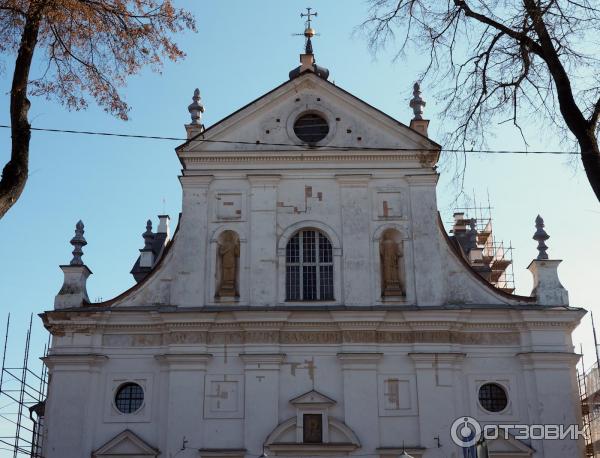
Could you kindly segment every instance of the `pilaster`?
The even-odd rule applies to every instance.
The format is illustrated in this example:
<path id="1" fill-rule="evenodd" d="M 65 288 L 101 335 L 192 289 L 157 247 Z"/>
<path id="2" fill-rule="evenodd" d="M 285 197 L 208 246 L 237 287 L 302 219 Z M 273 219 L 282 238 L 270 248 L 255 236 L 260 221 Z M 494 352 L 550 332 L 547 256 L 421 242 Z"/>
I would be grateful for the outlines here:
<path id="1" fill-rule="evenodd" d="M 250 272 L 251 276 L 250 305 L 274 305 L 277 300 L 277 260 L 276 245 L 277 235 L 276 231 L 277 225 L 277 195 L 280 175 L 248 175 L 247 178 L 250 184 L 250 237 L 252 241 L 250 245 Z"/>
<path id="2" fill-rule="evenodd" d="M 53 428 L 48 428 L 43 449 L 49 453 L 45 456 L 54 457 L 90 456 L 94 440 L 94 425 L 102 404 L 96 393 L 100 392 L 100 369 L 109 360 L 105 354 L 55 354 L 41 358 L 49 370 L 49 378 L 48 393 L 45 410 L 45 421 L 51 425 L 60 425 Z"/>
<path id="3" fill-rule="evenodd" d="M 437 220 L 436 184 L 439 176 L 433 172 L 428 174 L 410 175 L 405 178 L 409 181 L 410 197 L 410 212 L 413 240 L 412 246 L 414 263 L 414 273 L 417 305 L 441 305 L 444 299 L 441 294 L 447 289 L 444 285 L 446 281 L 443 274 L 441 257 L 440 236 Z"/>
<path id="4" fill-rule="evenodd" d="M 166 405 L 166 421 L 162 424 L 166 426 L 162 439 L 164 450 L 180 450 L 182 437 L 195 438 L 195 447 L 203 445 L 196 442 L 202 437 L 204 402 L 204 394 L 205 374 L 212 355 L 207 353 L 169 353 L 154 356 L 158 363 L 162 365 L 166 374 L 167 390 L 163 395 L 169 400 L 164 404 L 161 399 L 159 404 Z"/>
<path id="5" fill-rule="evenodd" d="M 277 353 L 273 354 L 255 353 L 240 353 L 239 356 L 244 363 L 245 381 L 245 416 L 247 420 L 244 423 L 244 444 L 250 455 L 262 455 L 263 442 L 268 435 L 277 425 L 279 421 L 279 392 L 280 368 L 285 359 L 285 354 Z"/>
<path id="6" fill-rule="evenodd" d="M 337 353 L 343 373 L 343 399 L 345 422 L 351 429 L 360 433 L 360 437 L 363 453 L 375 453 L 375 449 L 379 446 L 379 421 L 377 387 L 377 366 L 383 355 L 382 353 L 368 353 Z"/>
<path id="7" fill-rule="evenodd" d="M 175 266 L 174 283 L 171 302 L 183 306 L 202 306 L 205 294 L 206 263 L 210 261 L 207 257 L 208 249 L 208 190 L 213 179 L 213 175 L 185 175 L 180 177 L 183 195 L 182 210 L 177 236 L 178 242 L 175 246 L 177 250 L 174 257 L 179 263 Z"/>
<path id="8" fill-rule="evenodd" d="M 419 427 L 419 443 L 428 448 L 436 448 L 437 444 L 435 438 L 439 436 L 441 443 L 452 444 L 450 436 L 451 425 L 456 417 L 467 414 L 459 409 L 466 409 L 465 404 L 460 401 L 462 397 L 462 386 L 460 373 L 464 359 L 466 355 L 461 353 L 415 352 L 408 354 L 414 364 L 417 380 L 418 415 Z M 442 411 L 445 415 L 439 415 Z M 448 448 L 445 452 L 448 456 Z"/>
<path id="9" fill-rule="evenodd" d="M 371 210 L 371 200 L 369 192 L 369 183 L 372 175 L 364 174 L 351 174 L 347 175 L 336 175 L 336 179 L 339 185 L 342 223 L 342 244 L 344 248 L 343 267 L 343 301 L 347 306 L 369 304 L 372 296 L 371 291 L 372 286 L 364 277 L 370 266 L 370 247 L 369 238 L 364 236 L 370 232 Z"/>

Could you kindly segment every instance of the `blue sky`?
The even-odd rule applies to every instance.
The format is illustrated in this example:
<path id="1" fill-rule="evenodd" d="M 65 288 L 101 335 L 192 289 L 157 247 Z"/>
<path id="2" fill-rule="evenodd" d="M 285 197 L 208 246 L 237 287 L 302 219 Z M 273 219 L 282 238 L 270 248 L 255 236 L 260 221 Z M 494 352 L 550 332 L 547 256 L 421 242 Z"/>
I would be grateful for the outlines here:
<path id="1" fill-rule="evenodd" d="M 5 322 L 5 313 L 12 312 L 12 358 L 19 357 L 29 315 L 50 308 L 63 280 L 58 265 L 70 261 L 70 239 L 77 219 L 83 219 L 88 242 L 83 259 L 94 273 L 88 282 L 89 297 L 109 299 L 133 284 L 129 271 L 143 243 L 141 236 L 146 220 L 166 211 L 176 223 L 181 206 L 181 192 L 177 177 L 181 168 L 173 149 L 177 142 L 35 132 L 31 144 L 31 173 L 25 193 L 11 211 L 0 221 L 0 324 Z M 200 88 L 206 111 L 202 122 L 210 125 L 286 80 L 288 71 L 297 65 L 304 39 L 291 34 L 303 32 L 303 24 L 298 15 L 307 4 L 299 1 L 217 1 L 178 2 L 195 13 L 199 32 L 182 35 L 178 41 L 188 56 L 183 62 L 166 65 L 161 75 L 147 71 L 130 79 L 123 93 L 131 106 L 130 121 L 124 122 L 111 117 L 92 104 L 87 111 L 69 112 L 55 103 L 33 97 L 30 114 L 33 126 L 183 137 L 189 117 L 187 109 L 195 86 Z M 486 200 L 489 192 L 497 237 L 513 243 L 517 292 L 529 295 L 532 277 L 525 268 L 537 253 L 533 237 L 535 216 L 540 213 L 546 221 L 550 257 L 564 260 L 559 270 L 562 282 L 569 291 L 572 305 L 597 310 L 600 323 L 600 309 L 595 288 L 598 277 L 600 207 L 581 168 L 564 156 L 470 155 L 468 162 L 464 188 Z M 406 124 L 412 116 L 408 104 L 414 81 L 426 63 L 416 52 L 394 62 L 392 49 L 375 56 L 368 51 L 366 39 L 354 30 L 366 16 L 367 6 L 363 0 L 326 1 L 320 0 L 309 3 L 320 13 L 314 25 L 321 34 L 313 43 L 318 63 L 331 69 L 330 80 Z M 430 135 L 435 141 L 453 125 L 441 122 L 431 88 L 425 88 L 423 96 L 428 102 L 426 114 L 431 120 Z M 444 221 L 450 221 L 455 191 L 443 169 L 437 196 Z M 529 128 L 531 149 L 563 149 L 551 129 Z M 518 133 L 500 126 L 489 140 L 490 148 L 523 149 Z M 12 66 L 8 63 L 0 81 L 0 123 L 9 125 L 8 106 Z M 583 342 L 588 364 L 594 355 L 588 316 L 575 335 L 575 343 Z M 0 159 L 3 165 L 10 154 L 9 130 L 0 129 Z M 31 351 L 40 353 L 47 338 L 37 319 Z M 37 61 L 35 73 L 42 68 Z"/>

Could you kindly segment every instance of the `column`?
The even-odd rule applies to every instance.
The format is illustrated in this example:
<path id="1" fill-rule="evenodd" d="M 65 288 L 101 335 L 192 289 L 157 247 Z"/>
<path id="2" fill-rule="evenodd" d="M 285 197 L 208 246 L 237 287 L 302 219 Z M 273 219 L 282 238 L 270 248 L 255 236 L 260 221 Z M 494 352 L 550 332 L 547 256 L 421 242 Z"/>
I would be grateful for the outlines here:
<path id="1" fill-rule="evenodd" d="M 179 354 L 163 354 L 155 357 L 166 371 L 167 385 L 166 393 L 161 391 L 161 395 L 167 395 L 167 400 L 161 399 L 160 405 L 166 405 L 166 433 L 163 437 L 163 452 L 164 456 L 170 456 L 180 450 L 184 436 L 194 448 L 201 448 L 202 426 L 204 407 L 204 386 L 206 369 L 212 355 L 205 353 L 188 354 L 181 353 Z"/>
<path id="2" fill-rule="evenodd" d="M 250 286 L 250 305 L 275 305 L 277 300 L 277 262 L 276 243 L 277 237 L 276 228 L 277 193 L 280 175 L 247 175 L 251 186 L 250 197 Z"/>
<path id="3" fill-rule="evenodd" d="M 338 300 L 343 300 L 345 305 L 371 305 L 371 292 L 372 284 L 365 279 L 370 278 L 368 274 L 371 268 L 370 257 L 370 237 L 371 203 L 368 186 L 371 175 L 335 175 L 340 188 L 340 195 L 342 223 L 343 271 L 343 297 Z"/>
<path id="4" fill-rule="evenodd" d="M 240 353 L 239 355 L 245 366 L 245 403 L 244 442 L 247 454 L 257 456 L 263 453 L 263 445 L 269 433 L 279 424 L 279 391 L 280 367 L 285 358 L 285 354 Z"/>
<path id="5" fill-rule="evenodd" d="M 341 364 L 343 380 L 343 389 L 344 421 L 357 435 L 362 448 L 360 453 L 377 455 L 376 450 L 379 446 L 379 422 L 377 388 L 377 365 L 383 353 L 338 353 L 338 358 Z"/>
<path id="6" fill-rule="evenodd" d="M 169 303 L 185 306 L 201 306 L 205 304 L 206 267 L 208 252 L 208 190 L 213 177 L 209 175 L 197 176 L 180 176 L 183 194 L 182 215 L 177 234 L 177 243 L 174 247 L 177 251 L 173 259 L 181 261 L 175 267 L 176 271 L 172 272 L 174 285 Z"/>

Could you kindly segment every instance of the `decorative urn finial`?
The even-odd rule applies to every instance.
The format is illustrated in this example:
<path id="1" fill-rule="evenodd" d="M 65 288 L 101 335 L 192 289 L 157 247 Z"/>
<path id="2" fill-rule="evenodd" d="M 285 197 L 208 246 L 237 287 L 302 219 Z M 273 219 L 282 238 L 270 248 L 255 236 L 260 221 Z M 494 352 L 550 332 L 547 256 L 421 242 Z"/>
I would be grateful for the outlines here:
<path id="1" fill-rule="evenodd" d="M 70 265 L 82 265 L 84 264 L 81 258 L 83 254 L 82 247 L 88 244 L 87 243 L 83 235 L 84 233 L 84 226 L 83 221 L 79 220 L 76 225 L 75 232 L 75 236 L 70 240 L 70 244 L 73 245 L 74 249 L 72 252 L 73 256 L 72 260 L 70 261 Z"/>
<path id="2" fill-rule="evenodd" d="M 539 251 L 537 258 L 539 260 L 547 260 L 548 256 L 547 251 L 548 247 L 545 243 L 550 237 L 544 229 L 545 226 L 543 218 L 539 215 L 538 215 L 535 220 L 536 231 L 532 238 L 538 242 L 537 250 Z"/>
<path id="3" fill-rule="evenodd" d="M 82 247 L 88 244 L 84 237 L 84 225 L 81 220 L 77 222 L 75 229 L 75 235 L 70 242 L 74 248 L 72 252 L 73 258 L 68 265 L 61 265 L 60 267 L 64 274 L 63 284 L 55 299 L 54 303 L 55 309 L 59 309 L 73 307 L 80 307 L 89 304 L 89 299 L 86 288 L 86 283 L 87 279 L 92 272 L 89 269 L 83 262 L 81 258 L 83 254 Z"/>
<path id="4" fill-rule="evenodd" d="M 145 244 L 144 249 L 152 249 L 152 244 L 154 239 L 154 235 L 152 231 L 152 222 L 149 218 L 146 225 L 146 230 L 142 235 Z"/>
<path id="5" fill-rule="evenodd" d="M 421 96 L 420 86 L 419 82 L 415 82 L 413 88 L 413 97 L 410 101 L 409 106 L 413 109 L 414 115 L 414 120 L 422 120 L 423 118 L 424 108 L 426 104 L 425 100 Z"/>
<path id="6" fill-rule="evenodd" d="M 198 88 L 196 88 L 192 98 L 193 102 L 188 106 L 188 110 L 191 116 L 191 125 L 201 125 L 201 114 L 204 113 L 205 109 L 203 105 L 200 100 L 201 100 L 200 92 Z"/>

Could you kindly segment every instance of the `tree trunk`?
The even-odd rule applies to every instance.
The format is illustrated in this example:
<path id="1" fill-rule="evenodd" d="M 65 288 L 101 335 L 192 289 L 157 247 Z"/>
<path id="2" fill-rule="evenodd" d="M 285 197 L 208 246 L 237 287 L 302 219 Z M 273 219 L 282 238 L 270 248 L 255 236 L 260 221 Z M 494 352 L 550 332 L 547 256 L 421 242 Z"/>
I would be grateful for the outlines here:
<path id="1" fill-rule="evenodd" d="M 546 63 L 554 83 L 561 114 L 568 128 L 576 138 L 580 147 L 581 158 L 586 174 L 596 198 L 600 201 L 600 152 L 594 126 L 585 117 L 576 102 L 571 85 L 571 81 L 561 61 L 552 39 L 544 21 L 544 14 L 539 3 L 532 0 L 524 0 L 525 7 L 532 20 L 533 27 L 538 37 L 541 48 L 539 55 Z"/>
<path id="2" fill-rule="evenodd" d="M 33 2 L 27 14 L 15 65 L 11 90 L 10 111 L 12 145 L 10 161 L 5 165 L 0 182 L 0 218 L 2 218 L 18 199 L 24 189 L 28 176 L 29 147 L 31 132 L 28 120 L 28 112 L 30 105 L 27 95 L 27 89 L 31 64 L 39 32 L 39 28 L 44 1 Z"/>
<path id="3" fill-rule="evenodd" d="M 579 139 L 579 143 L 581 150 L 581 159 L 585 172 L 598 201 L 600 201 L 600 151 L 597 139 L 594 132 L 590 132 L 585 139 Z"/>

